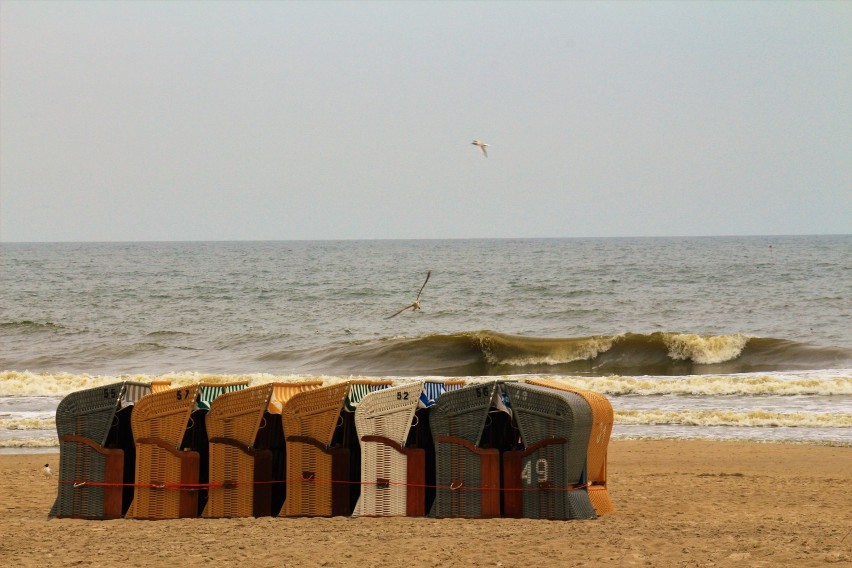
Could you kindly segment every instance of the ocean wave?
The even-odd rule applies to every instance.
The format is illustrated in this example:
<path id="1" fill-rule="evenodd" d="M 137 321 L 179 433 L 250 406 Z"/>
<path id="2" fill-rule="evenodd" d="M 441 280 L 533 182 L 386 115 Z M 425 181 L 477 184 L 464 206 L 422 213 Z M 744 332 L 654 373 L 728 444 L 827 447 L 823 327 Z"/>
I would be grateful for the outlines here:
<path id="1" fill-rule="evenodd" d="M 268 351 L 259 357 L 260 361 L 280 363 L 283 367 L 337 373 L 361 373 L 381 375 L 406 374 L 431 374 L 451 376 L 485 376 L 538 373 L 606 375 L 614 373 L 629 375 L 677 375 L 841 368 L 852 366 L 852 350 L 834 347 L 820 347 L 782 339 L 750 337 L 744 334 L 706 335 L 665 332 L 642 334 L 635 333 L 567 338 L 545 338 L 513 335 L 484 330 L 466 333 L 386 338 L 339 343 L 313 349 Z"/>
<path id="2" fill-rule="evenodd" d="M 14 329 L 30 331 L 37 331 L 63 329 L 65 328 L 61 325 L 48 321 L 40 322 L 29 320 L 19 320 L 21 321 L 0 322 L 0 329 Z"/>

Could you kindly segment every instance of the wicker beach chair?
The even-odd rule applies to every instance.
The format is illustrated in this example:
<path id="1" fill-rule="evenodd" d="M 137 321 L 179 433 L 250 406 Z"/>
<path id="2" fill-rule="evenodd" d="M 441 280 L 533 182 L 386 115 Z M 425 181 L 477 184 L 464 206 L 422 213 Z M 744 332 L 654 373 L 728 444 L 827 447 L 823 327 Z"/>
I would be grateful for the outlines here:
<path id="1" fill-rule="evenodd" d="M 508 393 L 524 446 L 523 450 L 505 452 L 503 456 L 504 464 L 504 515 L 508 517 L 521 517 L 541 519 L 578 519 L 595 518 L 595 512 L 584 483 L 589 435 L 592 424 L 591 409 L 584 399 L 574 393 L 520 383 L 506 383 L 505 387 Z"/>
<path id="2" fill-rule="evenodd" d="M 134 382 L 121 382 L 71 393 L 59 403 L 56 413 L 56 424 L 60 447 L 59 484 L 57 497 L 49 516 L 95 519 L 112 519 L 121 517 L 132 494 L 132 487 L 122 487 L 134 465 L 134 449 L 132 443 L 123 443 L 121 432 L 127 430 L 127 418 L 135 402 L 150 391 L 150 385 Z M 89 482 L 116 485 L 90 485 Z"/>
<path id="3" fill-rule="evenodd" d="M 271 383 L 273 387 L 273 393 L 256 438 L 255 445 L 255 450 L 268 450 L 271 454 L 271 468 L 270 491 L 271 497 L 270 514 L 276 514 L 282 509 L 286 494 L 286 449 L 285 434 L 283 429 L 281 413 L 284 407 L 293 396 L 298 393 L 316 389 L 322 386 L 323 381 L 317 380 Z"/>
<path id="4" fill-rule="evenodd" d="M 424 388 L 423 383 L 420 382 L 373 392 L 367 395 L 361 400 L 355 413 L 355 422 L 361 449 L 361 493 L 353 514 L 371 516 L 425 516 L 425 471 L 426 454 L 425 449 L 405 446 Z"/>
<path id="5" fill-rule="evenodd" d="M 597 514 L 602 515 L 613 511 L 614 507 L 607 489 L 607 451 L 614 420 L 613 408 L 609 400 L 602 394 L 592 391 L 577 388 L 560 381 L 550 379 L 530 378 L 525 383 L 537 385 L 574 393 L 584 398 L 591 408 L 593 422 L 588 447 L 587 466 L 587 480 L 591 484 L 588 489 L 590 498 Z"/>
<path id="6" fill-rule="evenodd" d="M 436 495 L 429 516 L 442 517 L 500 517 L 500 449 L 479 447 L 489 414 L 499 395 L 499 385 L 496 381 L 470 385 L 445 393 L 438 398 L 430 412 L 430 427 L 435 446 L 436 472 Z"/>
<path id="7" fill-rule="evenodd" d="M 183 485 L 197 484 L 199 479 L 199 452 L 184 450 L 181 446 L 200 388 L 198 384 L 153 393 L 141 398 L 136 405 L 131 420 L 136 448 L 136 493 L 127 514 L 127 518 L 150 519 L 165 519 L 195 517 L 198 513 L 198 492 L 170 486 L 170 484 Z"/>
<path id="8" fill-rule="evenodd" d="M 282 410 L 283 430 L 286 438 L 287 470 L 287 494 L 279 516 L 332 516 L 348 514 L 349 489 L 346 485 L 349 473 L 349 449 L 331 446 L 350 387 L 349 383 L 340 383 L 293 395 Z"/>
<path id="9" fill-rule="evenodd" d="M 342 514 L 348 515 L 352 514 L 360 497 L 361 489 L 360 483 L 352 482 L 360 479 L 361 473 L 361 447 L 355 423 L 355 413 L 362 399 L 371 393 L 389 388 L 393 384 L 393 380 L 356 379 L 348 381 L 350 388 L 349 393 L 346 398 L 340 422 L 332 441 L 332 446 L 343 448 L 349 452 L 349 471 L 346 479 L 350 481 L 347 488 L 349 495 L 346 507 L 341 507 Z"/>
<path id="10" fill-rule="evenodd" d="M 198 498 L 199 514 L 203 511 L 206 506 L 208 495 L 208 490 L 206 485 L 209 481 L 209 445 L 206 422 L 210 407 L 218 397 L 224 394 L 241 390 L 247 388 L 248 380 L 228 382 L 199 382 L 199 394 L 181 445 L 181 449 L 196 451 L 199 455 L 199 482 L 201 486 L 197 491 Z"/>
<path id="11" fill-rule="evenodd" d="M 255 441 L 274 389 L 271 383 L 222 394 L 214 400 L 206 418 L 206 427 L 209 445 L 208 498 L 202 517 L 228 517 L 271 516 L 271 451 L 255 449 Z"/>

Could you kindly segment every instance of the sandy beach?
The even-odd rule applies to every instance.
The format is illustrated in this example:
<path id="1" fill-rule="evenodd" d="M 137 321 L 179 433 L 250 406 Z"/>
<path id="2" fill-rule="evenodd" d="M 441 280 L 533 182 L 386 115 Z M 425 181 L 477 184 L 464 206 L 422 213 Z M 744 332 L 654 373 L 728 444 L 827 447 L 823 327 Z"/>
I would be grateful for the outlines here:
<path id="1" fill-rule="evenodd" d="M 48 519 L 47 515 L 56 495 L 56 477 L 45 477 L 42 464 L 58 465 L 58 454 L 0 455 L 0 564 L 7 566 L 231 566 L 493 566 L 516 567 L 547 566 L 731 566 L 754 567 L 852 565 L 852 451 L 849 447 L 692 441 L 613 441 L 610 446 L 609 485 L 616 512 L 591 521 L 481 520 L 409 518 L 266 518 L 156 521 Z"/>

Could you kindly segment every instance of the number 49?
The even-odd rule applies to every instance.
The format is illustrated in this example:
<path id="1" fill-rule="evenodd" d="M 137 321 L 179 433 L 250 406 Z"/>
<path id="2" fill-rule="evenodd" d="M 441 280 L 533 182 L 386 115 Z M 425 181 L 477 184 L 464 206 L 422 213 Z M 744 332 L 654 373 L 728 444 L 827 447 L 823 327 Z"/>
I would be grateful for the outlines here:
<path id="1" fill-rule="evenodd" d="M 541 458 L 535 461 L 535 472 L 537 479 L 535 480 L 539 483 L 543 483 L 548 481 L 549 473 L 549 465 L 547 459 Z M 533 485 L 533 472 L 532 459 L 526 462 L 521 474 L 521 478 L 525 481 L 527 485 Z"/>

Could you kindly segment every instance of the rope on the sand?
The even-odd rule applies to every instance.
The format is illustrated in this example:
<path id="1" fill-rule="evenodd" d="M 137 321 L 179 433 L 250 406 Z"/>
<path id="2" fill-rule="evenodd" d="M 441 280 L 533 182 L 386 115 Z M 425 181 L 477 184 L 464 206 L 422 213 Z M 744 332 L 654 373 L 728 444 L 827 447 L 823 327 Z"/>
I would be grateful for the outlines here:
<path id="1" fill-rule="evenodd" d="M 313 483 L 359 485 L 376 485 L 382 487 L 387 487 L 391 485 L 431 489 L 440 489 L 456 491 L 520 491 L 524 492 L 537 491 L 574 491 L 583 489 L 594 490 L 603 490 L 604 486 L 594 485 L 590 482 L 563 487 L 541 487 L 519 488 L 489 487 L 466 487 L 463 482 L 453 482 L 449 485 L 417 484 L 384 480 L 380 482 L 319 479 L 313 477 L 304 477 L 297 479 L 261 481 L 230 481 L 206 483 L 117 483 L 90 481 L 70 481 L 60 480 L 64 484 L 73 484 L 74 488 L 95 487 L 132 487 L 181 491 L 195 491 L 212 488 L 233 489 L 241 485 L 297 484 L 306 482 Z"/>

